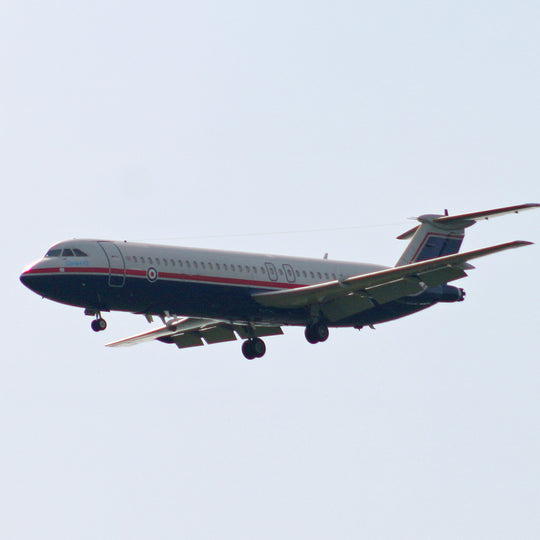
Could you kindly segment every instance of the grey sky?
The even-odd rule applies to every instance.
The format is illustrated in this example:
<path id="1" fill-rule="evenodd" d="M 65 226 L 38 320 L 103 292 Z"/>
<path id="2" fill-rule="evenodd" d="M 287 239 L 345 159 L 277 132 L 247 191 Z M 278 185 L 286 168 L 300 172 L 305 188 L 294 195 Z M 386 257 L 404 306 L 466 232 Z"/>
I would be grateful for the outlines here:
<path id="1" fill-rule="evenodd" d="M 1 221 L 6 244 L 1 280 L 4 300 L 0 370 L 0 536 L 12 538 L 538 538 L 540 529 L 538 313 L 540 252 L 537 245 L 479 260 L 470 276 L 458 284 L 468 292 L 466 303 L 440 306 L 373 331 L 335 330 L 325 344 L 309 346 L 299 328 L 267 340 L 268 354 L 257 363 L 243 360 L 239 342 L 181 351 L 158 343 L 125 349 L 105 349 L 105 343 L 149 328 L 144 319 L 124 314 L 108 314 L 109 330 L 96 336 L 81 311 L 40 299 L 17 282 L 20 270 L 58 240 L 80 237 L 153 241 L 227 234 L 349 227 L 361 228 L 308 233 L 181 240 L 193 246 L 319 256 L 393 265 L 407 244 L 394 239 L 413 225 L 406 218 L 424 213 L 473 211 L 540 200 L 538 150 L 540 118 L 539 7 L 536 2 L 276 2 L 266 5 L 250 2 L 46 2 L 5 2 L 0 8 L 0 112 L 0 170 L 5 192 Z M 540 211 L 480 223 L 467 232 L 464 248 L 473 249 L 518 238 L 540 243 Z"/>

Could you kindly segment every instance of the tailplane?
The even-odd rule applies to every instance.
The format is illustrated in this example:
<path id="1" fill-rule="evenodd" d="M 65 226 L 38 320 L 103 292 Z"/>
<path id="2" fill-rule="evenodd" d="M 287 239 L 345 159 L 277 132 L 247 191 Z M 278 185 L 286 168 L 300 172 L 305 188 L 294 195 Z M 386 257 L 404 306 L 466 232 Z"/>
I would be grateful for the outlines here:
<path id="1" fill-rule="evenodd" d="M 480 220 L 486 220 L 490 218 L 540 207 L 540 204 L 528 204 L 454 216 L 444 215 L 423 215 L 417 218 L 420 224 L 396 238 L 403 240 L 410 240 L 409 244 L 395 266 L 401 266 L 412 263 L 458 253 L 464 238 L 465 229 L 473 225 Z"/>

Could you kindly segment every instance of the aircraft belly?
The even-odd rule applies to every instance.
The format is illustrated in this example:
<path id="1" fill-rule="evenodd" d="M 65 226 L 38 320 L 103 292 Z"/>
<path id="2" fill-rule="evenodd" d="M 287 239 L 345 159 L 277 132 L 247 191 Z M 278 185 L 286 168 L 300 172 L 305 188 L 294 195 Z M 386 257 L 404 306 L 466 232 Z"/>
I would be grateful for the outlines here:
<path id="1" fill-rule="evenodd" d="M 106 311 L 120 311 L 158 315 L 168 312 L 172 314 L 195 317 L 266 322 L 282 325 L 307 325 L 310 319 L 309 309 L 281 309 L 262 306 L 252 300 L 250 295 L 256 292 L 252 288 L 210 284 L 162 280 L 152 283 L 146 279 L 127 277 L 123 286 L 119 287 L 109 286 L 108 274 L 77 275 L 69 274 L 55 276 L 36 276 L 32 278 L 32 288 L 46 298 L 69 305 Z M 329 326 L 339 327 L 346 326 L 361 326 L 385 322 L 402 317 L 429 307 L 428 305 L 409 305 L 398 302 L 390 302 L 338 319 L 331 316 L 328 320 Z"/>

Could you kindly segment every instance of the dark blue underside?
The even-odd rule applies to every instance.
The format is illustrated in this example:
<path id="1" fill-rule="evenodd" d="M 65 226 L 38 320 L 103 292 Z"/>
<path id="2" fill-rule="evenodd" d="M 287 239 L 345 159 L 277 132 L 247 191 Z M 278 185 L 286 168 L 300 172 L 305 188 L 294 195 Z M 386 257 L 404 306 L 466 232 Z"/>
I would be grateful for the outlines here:
<path id="1" fill-rule="evenodd" d="M 145 314 L 160 315 L 166 312 L 177 315 L 208 318 L 227 319 L 238 321 L 269 322 L 278 324 L 305 325 L 310 322 L 310 314 L 307 308 L 287 310 L 263 307 L 252 300 L 250 295 L 262 289 L 198 283 L 159 280 L 151 284 L 147 279 L 134 278 L 126 278 L 124 285 L 120 287 L 109 286 L 108 275 L 76 275 L 34 276 L 28 275 L 21 277 L 21 281 L 28 287 L 42 296 L 61 303 L 97 311 L 122 311 Z M 329 325 L 333 326 L 361 326 L 394 320 L 427 308 L 437 302 L 436 297 L 429 293 L 382 305 Z"/>

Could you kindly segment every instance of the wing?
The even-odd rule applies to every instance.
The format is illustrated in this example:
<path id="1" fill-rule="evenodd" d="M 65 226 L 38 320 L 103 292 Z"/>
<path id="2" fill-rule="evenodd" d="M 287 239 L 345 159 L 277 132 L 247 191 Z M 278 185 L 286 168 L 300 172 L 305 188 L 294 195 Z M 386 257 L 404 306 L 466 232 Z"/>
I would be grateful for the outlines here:
<path id="1" fill-rule="evenodd" d="M 211 319 L 197 318 L 178 318 L 161 327 L 114 342 L 107 344 L 108 347 L 129 346 L 155 340 L 176 344 L 178 348 L 184 348 L 224 342 L 237 340 L 237 335 L 242 339 L 284 334 L 279 326 L 271 325 L 251 325 Z"/>
<path id="2" fill-rule="evenodd" d="M 466 262 L 470 260 L 506 250 L 532 244 L 524 241 L 517 241 L 463 253 L 455 254 L 347 278 L 343 280 L 334 281 L 293 289 L 253 294 L 253 299 L 262 305 L 277 308 L 299 308 L 318 304 L 326 317 L 332 322 L 373 307 L 373 300 L 380 304 L 408 296 L 420 293 L 427 288 L 442 284 L 466 276 L 465 270 L 473 267 Z"/>

